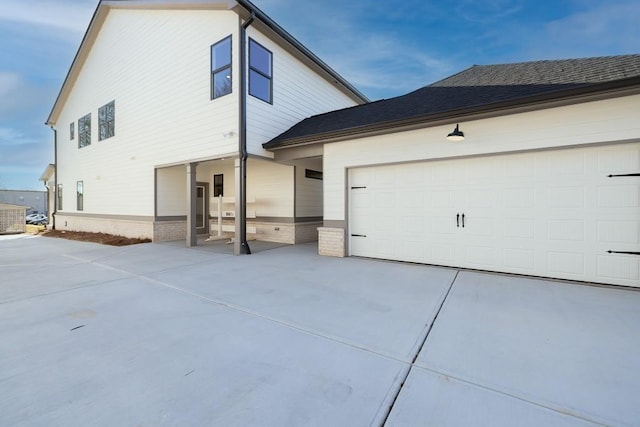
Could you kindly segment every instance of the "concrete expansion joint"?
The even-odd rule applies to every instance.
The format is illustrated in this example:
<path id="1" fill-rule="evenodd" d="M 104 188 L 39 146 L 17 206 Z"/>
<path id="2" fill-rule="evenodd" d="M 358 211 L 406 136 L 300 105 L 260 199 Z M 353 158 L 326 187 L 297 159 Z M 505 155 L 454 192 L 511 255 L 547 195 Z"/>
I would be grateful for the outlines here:
<path id="1" fill-rule="evenodd" d="M 412 356 L 411 362 L 409 367 L 406 371 L 404 377 L 397 388 L 385 415 L 381 418 L 383 419 L 381 425 L 385 425 L 387 421 L 408 378 L 411 372 L 416 365 L 415 364 L 418 357 L 425 345 L 431 331 L 454 285 L 461 270 L 457 270 L 455 275 L 448 288 L 439 306 L 431 323 L 427 325 L 419 346 L 417 348 Z"/>
<path id="2" fill-rule="evenodd" d="M 495 393 L 514 399 L 521 401 L 527 404 L 533 405 L 547 410 L 560 413 L 564 415 L 568 416 L 600 426 L 610 426 L 610 424 L 603 421 L 594 420 L 586 415 L 579 414 L 571 409 L 554 405 L 551 403 L 543 403 L 530 399 L 526 397 L 495 388 L 485 386 L 467 379 L 424 366 L 415 365 L 415 368 L 430 372 L 438 376 L 443 376 L 450 380 L 461 382 L 469 386 Z"/>

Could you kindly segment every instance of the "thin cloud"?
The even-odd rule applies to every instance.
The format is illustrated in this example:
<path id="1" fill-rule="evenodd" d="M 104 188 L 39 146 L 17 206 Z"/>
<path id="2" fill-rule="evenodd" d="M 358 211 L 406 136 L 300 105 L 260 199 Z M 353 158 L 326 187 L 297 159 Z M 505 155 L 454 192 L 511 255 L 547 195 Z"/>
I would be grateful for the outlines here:
<path id="1" fill-rule="evenodd" d="M 637 21 L 640 16 L 640 2 L 634 1 L 624 2 L 606 2 L 592 9 L 576 13 L 561 19 L 550 22 L 544 28 L 543 32 L 538 40 L 532 40 L 531 50 L 534 55 L 559 58 L 567 57 L 611 55 L 629 53 L 638 53 L 640 46 L 640 26 Z"/>
<path id="2" fill-rule="evenodd" d="M 456 9 L 458 16 L 472 22 L 485 24 L 494 23 L 518 12 L 522 9 L 524 0 L 464 0 L 459 3 Z"/>
<path id="3" fill-rule="evenodd" d="M 378 5 L 363 4 L 356 2 L 343 3 L 331 0 L 320 2 L 311 2 L 305 6 L 305 15 L 331 17 L 327 19 L 300 20 L 299 12 L 293 13 L 299 5 L 296 0 L 265 0 L 256 4 L 339 73 L 372 99 L 395 96 L 414 90 L 438 79 L 456 68 L 454 64 L 434 53 L 429 52 L 428 45 L 412 39 L 412 35 L 405 33 L 403 22 L 397 22 L 396 29 L 392 32 L 381 31 L 378 24 L 384 22 L 388 24 L 390 19 L 415 19 L 414 15 L 395 14 L 394 17 L 389 16 L 389 6 L 383 8 Z M 423 10 L 432 7 L 421 3 L 418 6 Z"/>

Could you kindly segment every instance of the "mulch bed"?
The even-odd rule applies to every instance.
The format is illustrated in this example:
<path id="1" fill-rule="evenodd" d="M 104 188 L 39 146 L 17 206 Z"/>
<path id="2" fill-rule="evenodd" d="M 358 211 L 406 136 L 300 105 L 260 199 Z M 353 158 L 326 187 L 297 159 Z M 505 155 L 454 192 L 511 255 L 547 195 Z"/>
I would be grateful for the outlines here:
<path id="1" fill-rule="evenodd" d="M 131 238 L 101 233 L 57 230 L 49 230 L 42 233 L 43 236 L 47 237 L 62 238 L 72 240 L 91 242 L 115 246 L 124 246 L 143 243 L 148 243 L 152 241 L 148 239 Z"/>

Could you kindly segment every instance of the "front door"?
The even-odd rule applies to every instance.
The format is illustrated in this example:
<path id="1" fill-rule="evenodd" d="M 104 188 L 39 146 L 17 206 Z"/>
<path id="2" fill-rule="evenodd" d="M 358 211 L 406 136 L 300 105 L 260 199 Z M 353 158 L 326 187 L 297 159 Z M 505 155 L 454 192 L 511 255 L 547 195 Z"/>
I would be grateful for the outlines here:
<path id="1" fill-rule="evenodd" d="M 208 183 L 197 183 L 196 190 L 197 195 L 196 200 L 196 228 L 198 234 L 205 234 L 209 232 L 208 227 L 209 216 L 208 201 Z"/>

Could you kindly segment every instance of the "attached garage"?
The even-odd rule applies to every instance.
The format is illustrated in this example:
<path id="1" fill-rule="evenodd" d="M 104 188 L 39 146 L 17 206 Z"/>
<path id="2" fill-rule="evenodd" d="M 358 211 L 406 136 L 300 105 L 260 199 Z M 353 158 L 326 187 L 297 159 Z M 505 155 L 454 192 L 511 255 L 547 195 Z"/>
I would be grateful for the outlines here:
<path id="1" fill-rule="evenodd" d="M 333 256 L 357 256 L 615 285 L 640 287 L 640 58 L 640 54 L 608 57 L 476 66 L 402 96 L 308 118 L 263 146 L 274 151 L 276 160 L 321 153 L 323 161 L 323 227 L 319 229 L 319 254 Z"/>
<path id="2" fill-rule="evenodd" d="M 636 176 L 624 176 L 640 169 L 640 144 L 635 143 L 459 159 L 352 168 L 348 172 L 348 255 L 360 256 L 594 282 L 636 286 L 640 278 L 640 257 L 629 253 L 637 250 L 640 236 L 640 179 Z"/>

